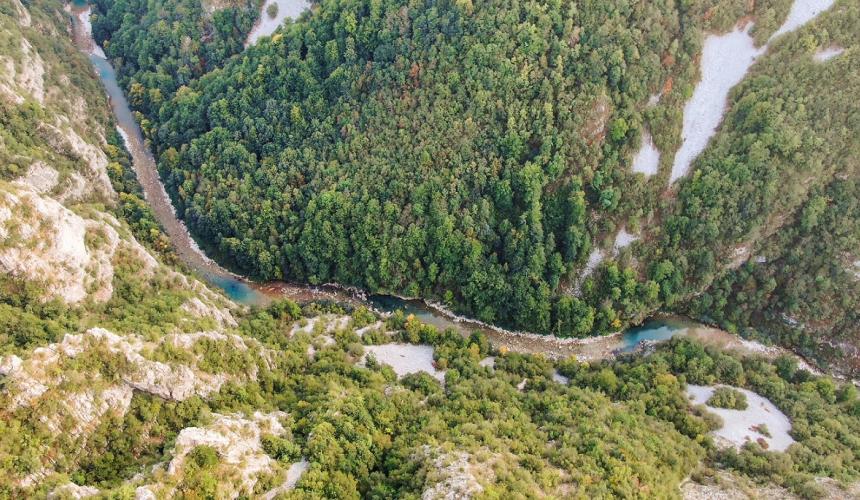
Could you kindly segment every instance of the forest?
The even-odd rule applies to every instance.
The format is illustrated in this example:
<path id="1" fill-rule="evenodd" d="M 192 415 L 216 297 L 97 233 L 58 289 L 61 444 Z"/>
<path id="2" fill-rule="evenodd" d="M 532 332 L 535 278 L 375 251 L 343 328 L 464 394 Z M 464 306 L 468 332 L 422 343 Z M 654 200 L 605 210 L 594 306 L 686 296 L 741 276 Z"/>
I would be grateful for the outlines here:
<path id="1" fill-rule="evenodd" d="M 147 23 L 117 28 L 112 20 L 136 9 L 132 3 L 116 2 L 95 20 L 95 36 L 103 38 L 108 55 L 118 60 L 133 104 L 144 116 L 143 127 L 155 147 L 162 174 L 189 226 L 229 262 L 260 279 L 282 278 L 319 283 L 334 281 L 378 290 L 442 298 L 483 320 L 523 326 L 536 331 L 579 335 L 611 329 L 616 315 L 575 298 L 554 299 L 562 283 L 588 257 L 594 237 L 617 215 L 622 186 L 635 183 L 618 163 L 638 115 L 637 105 L 669 74 L 657 55 L 668 51 L 681 60 L 692 56 L 694 32 L 681 34 L 681 17 L 667 5 L 656 7 L 637 5 L 571 7 L 493 2 L 480 5 L 328 2 L 318 8 L 320 14 L 297 22 L 179 90 L 172 74 L 193 74 L 200 64 L 184 60 L 180 39 L 195 35 L 179 26 L 171 37 L 159 36 L 156 22 L 128 48 L 124 33 L 145 28 Z M 176 40 L 172 52 L 149 71 L 127 61 L 130 53 L 151 62 L 156 38 Z M 625 296 L 644 295 L 654 284 L 630 283 L 622 278 Z M 629 22 L 660 26 L 647 35 Z M 686 50 L 676 42 L 681 35 L 692 40 Z M 181 7 L 167 2 L 168 11 Z"/>
<path id="2" fill-rule="evenodd" d="M 735 251 L 750 251 L 793 222 L 815 189 L 823 189 L 834 176 L 856 172 L 856 88 L 856 50 L 824 69 L 809 57 L 818 47 L 856 45 L 857 6 L 843 0 L 811 27 L 782 38 L 733 94 L 724 126 L 686 178 L 666 189 L 667 167 L 680 142 L 681 111 L 699 75 L 696 60 L 706 31 L 724 31 L 745 15 L 756 18 L 755 37 L 761 44 L 783 21 L 791 2 L 627 2 L 455 2 L 323 0 L 298 20 L 243 51 L 242 42 L 257 13 L 252 2 L 235 4 L 210 16 L 179 16 L 203 9 L 197 0 L 158 0 L 158 10 L 143 2 L 100 0 L 93 31 L 115 64 L 158 160 L 159 169 L 180 215 L 220 261 L 257 279 L 353 285 L 373 291 L 435 299 L 480 320 L 540 333 L 581 336 L 613 332 L 662 308 L 681 311 L 752 336 L 786 339 L 751 319 L 764 314 L 762 302 L 741 304 L 752 313 L 733 326 L 698 296 L 712 297 L 737 267 Z M 630 172 L 629 162 L 646 127 L 663 153 L 661 173 L 649 178 Z M 594 249 L 613 254 L 613 237 L 623 226 L 646 237 L 588 273 L 584 266 Z M 849 323 L 786 335 L 803 339 L 811 353 L 823 354 L 822 338 Z M 844 297 L 853 285 L 843 276 L 837 286 Z M 840 75 L 822 84 L 821 71 Z M 780 313 L 788 306 L 769 295 Z M 849 306 L 839 304 L 840 316 L 851 315 Z M 646 104 L 652 95 L 661 95 L 657 106 Z"/>
<path id="3" fill-rule="evenodd" d="M 773 55 L 754 66 L 750 76 L 733 91 L 734 101 L 726 117 L 722 132 L 698 160 L 698 170 L 678 187 L 678 200 L 666 213 L 659 244 L 654 247 L 672 273 L 661 281 L 661 295 L 679 310 L 750 337 L 770 338 L 807 356 L 856 374 L 858 369 L 860 277 L 860 215 L 857 204 L 857 180 L 860 175 L 860 137 L 857 123 L 860 74 L 856 50 L 847 58 L 822 64 L 810 56 L 825 46 L 857 47 L 860 37 L 860 8 L 857 4 L 838 2 L 833 15 L 825 16 L 820 27 L 786 39 L 776 46 Z"/>

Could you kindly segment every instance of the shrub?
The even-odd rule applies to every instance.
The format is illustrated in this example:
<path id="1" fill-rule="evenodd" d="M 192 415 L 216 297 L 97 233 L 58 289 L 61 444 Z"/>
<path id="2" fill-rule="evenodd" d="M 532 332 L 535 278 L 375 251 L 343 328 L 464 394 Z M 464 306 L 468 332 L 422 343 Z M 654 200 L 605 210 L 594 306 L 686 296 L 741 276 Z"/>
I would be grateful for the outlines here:
<path id="1" fill-rule="evenodd" d="M 772 437 L 772 436 L 766 424 L 765 423 L 761 423 L 752 427 L 752 431 L 753 430 L 766 437 Z"/>
<path id="2" fill-rule="evenodd" d="M 204 445 L 200 445 L 191 450 L 188 454 L 188 462 L 195 464 L 198 468 L 205 469 L 213 467 L 219 463 L 219 458 L 217 450 L 210 446 Z"/>
<path id="3" fill-rule="evenodd" d="M 746 396 L 745 394 L 735 389 L 728 387 L 718 387 L 714 392 L 712 396 L 708 399 L 707 404 L 713 407 L 740 410 L 745 410 L 748 406 Z"/>
<path id="4" fill-rule="evenodd" d="M 265 452 L 273 458 L 281 462 L 290 463 L 301 455 L 301 447 L 297 444 L 283 437 L 275 436 L 264 436 L 260 441 Z"/>

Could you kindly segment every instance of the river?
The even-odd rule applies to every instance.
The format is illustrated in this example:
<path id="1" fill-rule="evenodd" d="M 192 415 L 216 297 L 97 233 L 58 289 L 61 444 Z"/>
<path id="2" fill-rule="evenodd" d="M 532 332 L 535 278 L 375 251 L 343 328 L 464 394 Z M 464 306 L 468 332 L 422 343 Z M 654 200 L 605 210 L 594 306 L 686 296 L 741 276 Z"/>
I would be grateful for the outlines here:
<path id="1" fill-rule="evenodd" d="M 407 299 L 384 295 L 366 295 L 362 292 L 334 285 L 314 286 L 279 282 L 255 283 L 225 269 L 204 254 L 190 234 L 184 223 L 177 217 L 172 203 L 161 182 L 153 156 L 145 141 L 141 130 L 118 83 L 114 69 L 92 37 L 88 22 L 89 7 L 76 0 L 70 9 L 76 46 L 87 54 L 108 96 L 118 129 L 132 158 L 134 170 L 157 220 L 170 238 L 179 257 L 185 264 L 208 283 L 219 288 L 234 301 L 241 304 L 255 306 L 264 305 L 278 298 L 288 298 L 302 303 L 317 300 L 329 300 L 367 306 L 378 312 L 385 314 L 400 310 L 440 329 L 451 328 L 465 335 L 477 330 L 484 332 L 493 344 L 516 352 L 539 353 L 555 358 L 574 356 L 583 360 L 601 359 L 617 353 L 632 352 L 642 340 L 659 341 L 696 332 L 698 337 L 710 339 L 720 337 L 722 342 L 730 342 L 731 338 L 722 338 L 726 333 L 679 318 L 665 317 L 648 321 L 642 326 L 612 335 L 585 339 L 574 339 L 510 331 L 458 316 L 440 306 L 416 299 Z"/>

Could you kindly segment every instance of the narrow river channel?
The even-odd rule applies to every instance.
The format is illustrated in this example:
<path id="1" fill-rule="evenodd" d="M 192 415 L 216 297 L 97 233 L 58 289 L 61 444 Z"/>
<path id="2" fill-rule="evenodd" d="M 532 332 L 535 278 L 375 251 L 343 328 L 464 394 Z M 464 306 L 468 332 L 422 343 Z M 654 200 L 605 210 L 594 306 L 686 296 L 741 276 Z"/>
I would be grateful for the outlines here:
<path id="1" fill-rule="evenodd" d="M 493 344 L 517 352 L 542 353 L 553 358 L 574 356 L 584 360 L 604 358 L 613 354 L 633 351 L 641 341 L 662 341 L 674 336 L 693 334 L 700 338 L 703 331 L 729 334 L 678 318 L 665 318 L 648 321 L 642 326 L 618 334 L 588 339 L 572 339 L 510 331 L 457 316 L 441 307 L 434 306 L 420 300 L 381 295 L 366 295 L 359 291 L 350 291 L 334 285 L 323 286 L 299 285 L 281 282 L 255 283 L 228 271 L 206 256 L 200 249 L 183 222 L 177 217 L 171 201 L 161 182 L 153 155 L 146 144 L 141 130 L 118 83 L 114 69 L 93 39 L 89 22 L 90 7 L 80 0 L 75 0 L 71 7 L 74 36 L 77 47 L 87 54 L 108 96 L 118 129 L 133 160 L 133 166 L 146 198 L 159 222 L 171 240 L 181 260 L 208 283 L 223 290 L 233 301 L 246 305 L 264 305 L 277 298 L 289 298 L 298 302 L 324 299 L 365 305 L 381 313 L 388 313 L 401 310 L 441 329 L 451 328 L 465 335 L 477 330 L 484 332 Z"/>

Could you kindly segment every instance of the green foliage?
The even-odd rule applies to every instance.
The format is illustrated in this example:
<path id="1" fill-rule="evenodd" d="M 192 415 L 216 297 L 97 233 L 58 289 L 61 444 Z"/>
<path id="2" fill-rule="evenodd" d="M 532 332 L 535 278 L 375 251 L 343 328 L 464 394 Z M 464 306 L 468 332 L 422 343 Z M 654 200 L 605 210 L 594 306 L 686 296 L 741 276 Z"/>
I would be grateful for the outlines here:
<path id="1" fill-rule="evenodd" d="M 187 455 L 187 459 L 192 466 L 202 469 L 211 469 L 219 463 L 219 456 L 217 450 L 210 446 L 200 445 L 193 448 Z"/>
<path id="2" fill-rule="evenodd" d="M 218 452 L 210 446 L 200 445 L 192 449 L 188 454 L 184 474 L 181 481 L 177 486 L 178 496 L 182 498 L 201 498 L 212 499 L 217 498 L 219 491 L 219 477 L 215 469 L 219 462 Z"/>
<path id="3" fill-rule="evenodd" d="M 477 317 L 547 333 L 577 336 L 614 330 L 666 303 L 742 327 L 779 324 L 787 311 L 797 324 L 771 329 L 780 340 L 818 353 L 818 331 L 837 341 L 856 341 L 857 296 L 844 259 L 858 248 L 855 115 L 856 50 L 826 67 L 812 65 L 809 52 L 818 45 L 856 42 L 857 6 L 840 1 L 843 23 L 782 40 L 736 91 L 721 133 L 671 199 L 652 201 L 657 190 L 627 172 L 622 161 L 647 121 L 661 149 L 677 140 L 678 115 L 703 29 L 725 29 L 744 13 L 744 2 L 587 2 L 546 4 L 322 0 L 317 12 L 238 56 L 259 2 L 239 2 L 208 17 L 197 0 L 99 0 L 94 29 L 115 62 L 183 217 L 231 262 L 261 277 L 330 281 L 438 298 Z M 294 494 L 327 498 L 418 497 L 433 465 L 417 456 L 422 449 L 460 450 L 495 471 L 487 496 L 670 497 L 701 460 L 811 495 L 813 475 L 855 482 L 860 476 L 860 405 L 855 388 L 801 371 L 793 360 L 740 359 L 688 341 L 672 341 L 650 356 L 589 364 L 501 353 L 493 370 L 477 365 L 492 350 L 485 336 L 441 332 L 400 313 L 385 319 L 396 340 L 433 344 L 436 367 L 446 370 L 444 384 L 422 372 L 401 378 L 379 362 L 356 365 L 363 351 L 354 330 L 377 320 L 368 310 L 355 310 L 352 323 L 326 346 L 317 332 L 287 336 L 296 319 L 342 309 L 333 304 L 298 305 L 286 300 L 245 314 L 235 330 L 267 345 L 266 357 L 203 340 L 187 351 L 164 346 L 152 358 L 181 365 L 194 357 L 206 371 L 233 374 L 255 371 L 251 381 L 229 381 L 205 401 L 195 397 L 179 404 L 137 393 L 123 418 L 107 415 L 86 439 L 50 431 L 37 416 L 58 409 L 56 400 L 34 408 L 0 404 L 0 473 L 9 479 L 37 472 L 48 464 L 79 483 L 111 488 L 168 457 L 178 430 L 205 423 L 209 414 L 282 410 L 291 415 L 287 435 L 262 437 L 264 450 L 284 465 L 305 456 L 312 464 Z M 21 353 L 92 324 L 153 336 L 212 323 L 189 321 L 179 308 L 190 296 L 164 275 L 145 278 L 119 254 L 112 300 L 78 310 L 39 301 L 39 286 L 0 279 L 0 353 Z M 716 450 L 707 434 L 720 423 L 690 406 L 683 387 L 686 383 L 739 385 L 767 397 L 789 416 L 797 444 L 781 454 L 750 444 L 739 450 Z M 591 250 L 628 215 L 644 220 L 657 209 L 659 226 L 638 256 L 605 263 L 582 284 L 580 297 L 561 295 Z M 162 251 L 167 246 L 140 194 L 116 134 L 109 136 L 110 177 L 120 195 L 119 211 L 143 243 Z M 29 131 L 48 115 L 29 102 L 13 111 L 0 107 L 3 177 L 21 174 L 20 153 L 40 148 Z M 122 382 L 126 358 L 99 347 L 62 365 L 68 386 Z M 192 449 L 176 496 L 216 497 L 219 490 L 219 457 L 212 447 Z M 725 274 L 725 263 L 735 246 L 760 235 L 771 265 L 748 263 Z M 757 38 L 773 30 L 788 4 L 778 0 L 756 2 Z M 677 86 L 654 111 L 642 111 L 642 103 L 671 76 Z M 0 496 L 23 496 L 6 481 L 0 479 Z M 553 369 L 571 378 L 569 386 L 552 382 Z M 364 343 L 391 339 L 368 331 Z"/>
<path id="4" fill-rule="evenodd" d="M 110 162 L 107 169 L 111 183 L 119 198 L 119 202 L 116 208 L 117 215 L 128 223 L 135 238 L 149 248 L 165 258 L 168 262 L 176 264 L 178 260 L 169 239 L 164 232 L 155 218 L 155 214 L 144 198 L 143 192 L 131 164 L 131 159 L 124 146 L 122 138 L 117 131 L 113 130 L 109 136 L 106 151 Z"/>
<path id="5" fill-rule="evenodd" d="M 559 302 L 558 291 L 581 267 L 597 235 L 613 229 L 624 193 L 642 189 L 619 161 L 643 122 L 639 108 L 673 71 L 660 63 L 668 55 L 689 64 L 696 46 L 678 44 L 674 39 L 699 33 L 700 16 L 677 11 L 674 5 L 626 2 L 616 8 L 587 2 L 572 8 L 561 3 L 523 6 L 504 0 L 481 4 L 323 0 L 316 15 L 307 16 L 237 55 L 190 66 L 167 49 L 184 35 L 199 39 L 187 20 L 171 25 L 152 20 L 156 11 L 170 18 L 195 7 L 192 1 L 162 0 L 142 13 L 127 1 L 99 0 L 103 15 L 95 21 L 97 39 L 109 39 L 108 55 L 115 58 L 134 107 L 145 115 L 145 132 L 155 148 L 161 173 L 188 226 L 205 240 L 218 242 L 217 253 L 226 261 L 262 279 L 287 278 L 315 283 L 335 281 L 376 290 L 436 297 L 479 319 L 567 336 L 613 331 L 625 320 L 654 305 L 657 299 L 636 300 L 649 282 L 621 287 L 601 281 L 584 300 Z M 227 39 L 191 44 L 203 54 Z M 607 292 L 620 302 L 604 308 Z M 243 27 L 237 16 L 233 41 Z M 158 89 L 157 102 L 147 96 Z"/>
<path id="6" fill-rule="evenodd" d="M 739 391 L 730 387 L 721 386 L 715 389 L 712 395 L 707 401 L 707 405 L 714 407 L 738 410 L 745 410 L 748 406 L 746 395 Z"/>
<path id="7" fill-rule="evenodd" d="M 856 305 L 838 297 L 859 297 L 845 276 L 823 277 L 817 271 L 823 258 L 835 263 L 846 257 L 804 246 L 793 230 L 825 236 L 834 199 L 822 190 L 838 171 L 850 175 L 858 141 L 849 134 L 858 85 L 843 84 L 858 77 L 847 62 L 816 64 L 809 53 L 834 42 L 846 48 L 856 42 L 857 6 L 842 0 L 838 22 L 829 12 L 799 34 L 782 37 L 734 93 L 723 128 L 671 197 L 662 196 L 664 173 L 647 182 L 629 173 L 625 161 L 647 126 L 665 157 L 680 144 L 680 111 L 692 90 L 703 30 L 725 31 L 746 14 L 756 18 L 755 38 L 762 42 L 786 17 L 789 1 L 648 3 L 624 2 L 611 8 L 599 3 L 522 5 L 503 0 L 486 3 L 323 0 L 315 13 L 283 27 L 278 35 L 235 55 L 247 27 L 243 7 L 228 10 L 233 27 L 187 47 L 178 42 L 185 34 L 195 41 L 202 21 L 161 22 L 155 12 L 169 19 L 198 8 L 194 1 L 162 0 L 147 8 L 129 1 L 101 0 L 96 32 L 118 64 L 133 105 L 141 112 L 168 188 L 190 228 L 207 241 L 217 241 L 219 258 L 261 279 L 286 278 L 314 283 L 336 281 L 373 290 L 436 298 L 478 319 L 563 337 L 612 332 L 664 306 L 693 311 L 730 329 L 765 326 L 781 341 L 817 354 L 828 349 L 813 339 L 826 334 L 856 340 Z M 635 256 L 626 251 L 582 281 L 578 298 L 567 294 L 593 246 L 605 246 L 621 221 L 646 217 L 658 222 Z M 751 283 L 746 268 L 730 272 L 737 249 L 770 235 L 780 243 L 772 248 L 806 249 L 793 266 L 776 265 Z M 805 309 L 799 298 L 811 290 L 817 298 L 807 309 L 834 311 L 834 320 L 813 332 L 775 326 L 781 314 Z M 791 232 L 775 230 L 783 219 L 798 210 Z M 665 90 L 658 107 L 645 107 L 649 95 Z M 844 237 L 847 248 L 858 243 L 856 232 Z M 198 54 L 199 65 L 176 55 Z M 823 237 L 820 246 L 838 247 Z M 857 58 L 850 49 L 842 59 Z"/>
<path id="8" fill-rule="evenodd" d="M 97 42 L 104 47 L 107 56 L 120 63 L 117 70 L 123 84 L 129 89 L 128 96 L 131 103 L 147 115 L 173 96 L 178 90 L 203 73 L 218 66 L 229 56 L 242 50 L 245 35 L 251 28 L 259 13 L 257 0 L 234 1 L 208 15 L 199 0 L 160 0 L 154 3 L 144 0 L 95 0 L 96 12 L 93 17 L 93 35 Z M 142 128 L 148 131 L 146 124 L 142 123 Z"/>
<path id="9" fill-rule="evenodd" d="M 40 466 L 36 451 L 51 446 L 64 458 L 53 465 L 79 483 L 114 489 L 139 471 L 169 459 L 173 440 L 181 428 L 206 425 L 210 413 L 227 414 L 281 411 L 288 413 L 283 436 L 263 435 L 263 450 L 286 467 L 303 457 L 311 463 L 292 494 L 333 498 L 418 496 L 427 486 L 429 471 L 435 468 L 422 453 L 448 449 L 468 454 L 471 460 L 496 471 L 486 491 L 502 497 L 565 493 L 590 497 L 673 496 L 679 484 L 703 459 L 708 466 L 727 468 L 807 494 L 813 474 L 848 482 L 860 478 L 860 459 L 857 455 L 860 418 L 855 392 L 827 378 L 814 377 L 783 359 L 775 363 L 755 358 L 740 359 L 687 340 L 672 340 L 650 355 L 588 364 L 571 359 L 558 363 L 536 355 L 498 353 L 493 370 L 477 365 L 490 349 L 483 335 L 460 336 L 454 332 L 440 332 L 409 317 L 395 315 L 387 322 L 401 339 L 432 344 L 437 367 L 447 370 L 444 384 L 423 372 L 398 379 L 390 369 L 378 363 L 356 364 L 361 353 L 351 351 L 356 321 L 308 358 L 307 347 L 315 334 L 284 335 L 295 325 L 275 318 L 297 306 L 282 302 L 269 309 L 250 311 L 237 329 L 255 337 L 267 347 L 264 363 L 260 349 L 250 350 L 257 376 L 245 382 L 227 382 L 205 401 L 195 397 L 179 404 L 136 393 L 129 411 L 121 418 L 107 415 L 83 443 L 42 430 L 28 407 L 4 413 L 0 443 L 0 464 L 11 478 Z M 785 453 L 770 452 L 752 444 L 737 452 L 717 450 L 707 433 L 721 424 L 711 416 L 691 407 L 684 390 L 686 383 L 739 385 L 765 396 L 790 417 L 795 444 Z M 201 446 L 191 451 L 176 488 L 177 495 L 214 494 L 226 479 L 216 450 Z M 97 373 L 100 380 L 120 382 L 125 368 L 120 357 L 98 348 L 62 367 L 64 373 Z M 188 352 L 221 371 L 246 362 L 201 340 Z M 159 353 L 164 362 L 184 363 L 184 355 Z M 566 386 L 552 381 L 553 370 L 571 378 Z M 279 483 L 269 476 L 261 482 L 259 494 Z"/>
<path id="10" fill-rule="evenodd" d="M 210 373 L 223 373 L 230 374 L 247 373 L 256 363 L 253 355 L 246 350 L 236 348 L 235 346 L 228 342 L 217 341 L 203 338 L 196 341 L 193 347 L 193 352 L 201 357 L 198 367 L 203 370 Z"/>
<path id="11" fill-rule="evenodd" d="M 678 184 L 677 201 L 666 207 L 660 242 L 647 252 L 652 263 L 657 256 L 673 264 L 674 274 L 662 265 L 651 267 L 650 278 L 661 285 L 661 298 L 668 304 L 749 336 L 768 336 L 812 358 L 834 363 L 847 372 L 857 372 L 856 356 L 847 356 L 832 343 L 856 345 L 860 336 L 858 310 L 859 284 L 851 269 L 860 239 L 857 183 L 859 142 L 853 117 L 858 113 L 860 78 L 856 47 L 860 40 L 856 27 L 860 21 L 860 9 L 854 2 L 841 1 L 799 32 L 779 38 L 732 94 L 730 107 L 719 132 L 694 164 L 695 170 Z M 821 63 L 814 60 L 814 53 L 833 44 L 847 48 L 843 58 Z M 761 20 L 772 26 L 781 18 L 771 13 Z M 764 9 L 771 12 L 782 2 L 770 2 Z"/>
<path id="12" fill-rule="evenodd" d="M 42 298 L 45 292 L 38 284 L 17 279 L 8 275 L 0 276 L 0 355 L 11 354 L 19 354 L 35 347 L 58 341 L 68 330 L 77 330 L 81 315 L 56 299 L 45 302 Z"/>
<path id="13" fill-rule="evenodd" d="M 764 423 L 754 425 L 752 429 L 757 432 L 767 437 L 771 437 L 771 434 L 766 424 Z"/>
<path id="14" fill-rule="evenodd" d="M 79 484 L 94 484 L 104 487 L 116 486 L 128 479 L 145 467 L 159 461 L 172 446 L 172 441 L 181 429 L 201 423 L 205 417 L 205 404 L 198 398 L 192 398 L 181 403 L 164 401 L 156 397 L 137 393 L 133 398 L 129 409 L 123 418 L 108 417 L 101 422 L 87 442 L 88 453 L 80 455 L 80 459 L 74 467 L 73 479 Z M 200 451 L 201 456 L 206 451 Z"/>
<path id="15" fill-rule="evenodd" d="M 710 348 L 706 348 L 689 340 L 672 340 L 651 356 L 611 364 L 619 382 L 614 391 L 607 394 L 615 400 L 624 401 L 638 400 L 645 413 L 671 420 L 678 430 L 689 436 L 701 435 L 708 430 L 696 417 L 676 409 L 689 406 L 683 393 L 668 389 L 683 379 L 690 383 L 739 385 L 766 397 L 788 416 L 792 424 L 792 436 L 798 442 L 783 454 L 764 450 L 757 444 L 748 445 L 739 452 L 712 450 L 709 454 L 716 463 L 720 463 L 761 480 L 771 481 L 801 492 L 812 475 L 832 477 L 851 482 L 860 475 L 860 456 L 856 452 L 858 443 L 854 435 L 860 427 L 860 421 L 850 402 L 834 403 L 834 392 L 838 392 L 831 378 L 815 378 L 803 370 L 794 371 L 786 379 L 770 361 L 759 358 L 738 359 Z M 605 364 L 587 367 L 572 362 L 559 370 L 571 378 L 570 384 L 605 389 Z"/>
<path id="16" fill-rule="evenodd" d="M 240 333 L 257 338 L 273 345 L 286 346 L 289 340 L 284 331 L 288 325 L 302 318 L 303 314 L 298 305 L 291 301 L 285 299 L 272 302 L 267 308 L 252 311 L 239 326 Z"/>
<path id="17" fill-rule="evenodd" d="M 287 463 L 292 463 L 300 457 L 301 449 L 296 443 L 282 437 L 276 436 L 264 436 L 261 440 L 263 448 L 268 455 L 277 460 Z"/>
<path id="18" fill-rule="evenodd" d="M 156 275 L 149 278 L 140 277 L 139 268 L 130 266 L 120 266 L 115 269 L 113 293 L 109 301 L 103 304 L 95 304 L 91 306 L 93 313 L 89 315 L 88 322 L 121 333 L 131 333 L 161 335 L 178 329 L 189 331 L 212 328 L 213 320 L 206 318 L 193 320 L 181 307 L 194 293 L 184 289 L 175 281 L 176 277 L 168 275 Z"/>
<path id="19" fill-rule="evenodd" d="M 714 283 L 708 291 L 692 303 L 694 313 L 711 318 L 724 326 L 743 325 L 748 335 L 761 335 L 766 332 L 780 342 L 816 360 L 836 364 L 852 373 L 859 367 L 842 349 L 834 347 L 834 342 L 855 345 L 860 339 L 860 283 L 856 277 L 851 256 L 860 241 L 860 185 L 856 179 L 837 180 L 823 189 L 814 189 L 812 198 L 797 212 L 797 223 L 776 233 L 765 241 L 761 253 L 766 259 L 763 263 L 752 260 Z M 826 205 L 821 205 L 821 199 L 827 200 Z"/>

